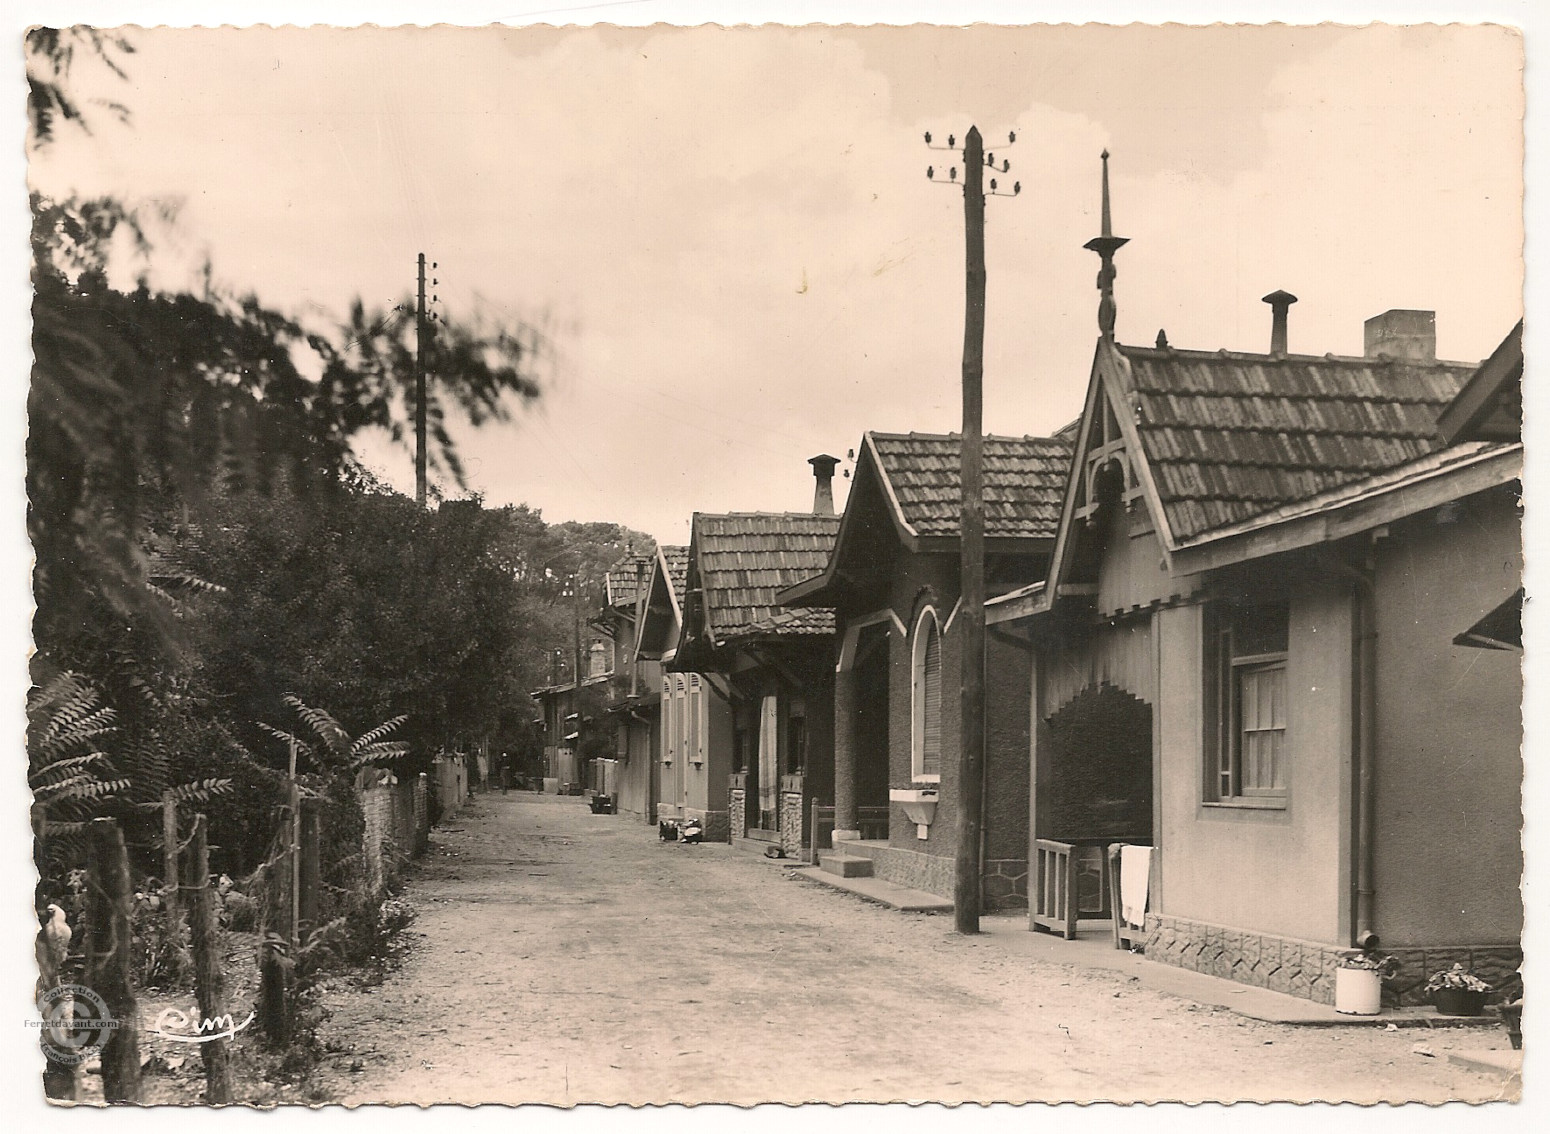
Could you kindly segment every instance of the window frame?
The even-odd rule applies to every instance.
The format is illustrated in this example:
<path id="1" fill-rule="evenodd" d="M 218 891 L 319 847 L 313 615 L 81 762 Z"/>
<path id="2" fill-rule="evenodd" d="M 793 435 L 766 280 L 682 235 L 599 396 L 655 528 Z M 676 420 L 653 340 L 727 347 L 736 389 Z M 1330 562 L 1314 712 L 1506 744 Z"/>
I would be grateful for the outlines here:
<path id="1" fill-rule="evenodd" d="M 935 607 L 927 603 L 917 616 L 911 640 L 911 778 L 914 783 L 940 783 L 942 754 L 942 719 L 941 656 L 943 634 Z M 937 772 L 926 771 L 926 714 L 929 710 L 925 666 L 933 632 L 938 650 L 936 724 L 938 741 L 936 754 Z"/>
<path id="2" fill-rule="evenodd" d="M 1287 603 L 1256 604 L 1276 609 L 1285 622 L 1287 648 L 1240 655 L 1234 651 L 1235 623 L 1244 616 L 1244 606 L 1217 601 L 1208 607 L 1205 637 L 1207 648 L 1205 719 L 1207 733 L 1204 802 L 1207 806 L 1252 809 L 1285 810 L 1290 796 L 1291 748 L 1289 663 L 1290 611 Z M 1280 732 L 1280 787 L 1245 786 L 1245 761 L 1246 735 L 1243 723 L 1243 689 L 1246 676 L 1267 673 L 1280 673 L 1281 727 L 1260 729 L 1256 732 Z"/>

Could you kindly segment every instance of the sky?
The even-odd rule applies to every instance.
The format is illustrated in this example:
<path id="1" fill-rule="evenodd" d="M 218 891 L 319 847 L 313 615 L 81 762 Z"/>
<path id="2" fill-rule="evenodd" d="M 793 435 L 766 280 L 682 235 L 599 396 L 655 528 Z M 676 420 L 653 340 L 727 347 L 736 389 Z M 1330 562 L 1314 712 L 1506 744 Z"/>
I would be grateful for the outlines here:
<path id="1" fill-rule="evenodd" d="M 188 288 L 206 254 L 218 285 L 319 322 L 340 316 L 354 297 L 385 306 L 410 293 L 418 251 L 437 263 L 435 292 L 449 317 L 485 316 L 543 328 L 542 400 L 504 424 L 456 430 L 472 487 L 491 503 L 528 502 L 552 520 L 616 520 L 670 543 L 685 542 L 693 511 L 805 510 L 813 499 L 809 456 L 855 450 L 864 431 L 957 430 L 964 302 L 962 192 L 925 179 L 952 156 L 924 145 L 977 123 L 1022 193 L 988 202 L 985 429 L 998 434 L 1049 433 L 1078 415 L 1097 333 L 1096 258 L 1081 245 L 1098 232 L 1099 152 L 1110 150 L 1115 231 L 1131 241 L 1117 256 L 1118 338 L 1204 349 L 1267 350 L 1271 315 L 1259 297 L 1281 287 L 1296 294 L 1289 341 L 1293 352 L 1360 354 L 1363 319 L 1395 306 L 1436 310 L 1439 355 L 1468 362 L 1485 357 L 1522 313 L 1522 39 L 1500 27 L 1066 27 L 132 29 L 127 82 L 82 68 L 82 88 L 126 105 L 127 126 L 99 117 L 91 136 L 67 134 L 29 170 L 37 188 L 178 204 L 178 225 L 159 240 L 153 281 Z M 412 491 L 413 453 L 372 436 L 361 454 L 390 484 Z"/>

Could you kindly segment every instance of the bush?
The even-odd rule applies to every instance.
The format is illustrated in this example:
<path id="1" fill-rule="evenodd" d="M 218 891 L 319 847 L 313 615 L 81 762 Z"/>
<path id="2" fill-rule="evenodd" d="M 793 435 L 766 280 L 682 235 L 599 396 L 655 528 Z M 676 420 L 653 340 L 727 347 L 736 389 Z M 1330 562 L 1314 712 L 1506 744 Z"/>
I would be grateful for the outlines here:
<path id="1" fill-rule="evenodd" d="M 181 989 L 190 987 L 193 969 L 188 930 L 184 918 L 170 918 L 160 886 L 147 886 L 135 892 L 131 914 L 132 946 L 131 963 L 133 981 L 138 988 Z"/>

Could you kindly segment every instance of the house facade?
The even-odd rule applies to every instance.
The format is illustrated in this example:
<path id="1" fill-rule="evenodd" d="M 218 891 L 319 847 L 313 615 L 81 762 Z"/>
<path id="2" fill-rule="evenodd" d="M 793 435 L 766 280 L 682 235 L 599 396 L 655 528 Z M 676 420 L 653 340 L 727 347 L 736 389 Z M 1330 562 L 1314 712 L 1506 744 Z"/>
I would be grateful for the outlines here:
<path id="1" fill-rule="evenodd" d="M 852 488 L 831 554 L 818 573 L 779 595 L 785 606 L 832 611 L 839 645 L 834 668 L 835 774 L 833 847 L 827 864 L 950 898 L 952 892 L 958 800 L 959 680 L 963 634 L 959 628 L 959 439 L 957 435 L 867 433 L 862 439 Z M 1025 639 L 991 632 L 986 643 L 986 762 L 981 874 L 986 908 L 1026 902 L 1030 650 Z M 1071 446 L 1068 438 L 988 437 L 984 449 L 987 594 L 1007 592 L 1043 576 L 1047 568 Z"/>
<path id="2" fill-rule="evenodd" d="M 827 800 L 833 791 L 834 619 L 827 610 L 786 610 L 774 604 L 776 593 L 821 569 L 828 558 L 839 522 L 831 503 L 835 458 L 814 458 L 817 483 L 814 513 L 695 514 L 686 572 L 684 626 L 670 669 L 698 682 L 723 714 L 699 733 L 708 812 L 716 822 L 705 831 L 749 849 L 779 848 L 780 853 L 794 858 L 810 840 L 809 824 L 814 800 Z"/>
<path id="3" fill-rule="evenodd" d="M 611 668 L 607 712 L 613 728 L 614 749 L 610 757 L 598 760 L 594 788 L 612 799 L 615 812 L 646 822 L 655 822 L 658 781 L 656 766 L 660 728 L 661 661 L 641 656 L 638 645 L 641 618 L 660 551 L 648 556 L 629 555 L 605 574 L 605 606 L 592 625 L 607 637 Z"/>
<path id="4" fill-rule="evenodd" d="M 1510 437 L 1445 439 L 1438 423 L 1475 376 L 1474 366 L 1436 361 L 1432 313 L 1394 310 L 1368 321 L 1364 357 L 1303 356 L 1286 353 L 1286 293 L 1273 293 L 1272 351 L 1260 354 L 1118 345 L 1108 326 L 1097 344 L 1047 578 L 987 603 L 990 632 L 1020 636 L 1031 649 L 1029 857 L 1085 856 L 1110 841 L 1153 846 L 1145 948 L 1149 958 L 1330 1003 L 1337 959 L 1355 946 L 1399 957 L 1391 994 L 1414 1003 L 1429 972 L 1461 959 L 1494 983 L 1510 980 L 1521 959 L 1521 679 L 1517 653 L 1460 641 L 1521 594 L 1520 444 Z"/>

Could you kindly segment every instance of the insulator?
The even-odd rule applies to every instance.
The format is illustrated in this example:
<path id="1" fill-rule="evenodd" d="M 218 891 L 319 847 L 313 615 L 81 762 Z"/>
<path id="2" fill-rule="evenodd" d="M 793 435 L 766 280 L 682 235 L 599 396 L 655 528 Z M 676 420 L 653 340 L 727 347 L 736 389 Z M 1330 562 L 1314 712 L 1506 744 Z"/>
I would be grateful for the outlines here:
<path id="1" fill-rule="evenodd" d="M 949 149 L 955 146 L 955 135 L 949 135 L 948 143 Z"/>
<path id="2" fill-rule="evenodd" d="M 991 153 L 986 155 L 986 164 L 992 168 L 995 166 L 994 155 L 995 154 Z"/>
<path id="3" fill-rule="evenodd" d="M 925 143 L 929 145 L 931 143 L 932 137 L 931 133 L 928 129 L 924 135 Z"/>
<path id="4" fill-rule="evenodd" d="M 1015 131 L 1009 131 L 1008 138 L 1008 144 L 1015 144 L 1016 138 Z"/>
<path id="5" fill-rule="evenodd" d="M 1014 182 L 1014 195 L 1020 193 L 1020 182 Z"/>
<path id="6" fill-rule="evenodd" d="M 438 266 L 437 262 L 433 262 L 431 266 L 433 270 L 437 268 Z"/>
<path id="7" fill-rule="evenodd" d="M 934 179 L 934 166 L 928 166 L 927 173 L 928 179 Z"/>
<path id="8" fill-rule="evenodd" d="M 1004 159 L 1003 160 L 1001 172 L 1005 173 L 1009 171 L 1010 166 L 1008 160 Z"/>
<path id="9" fill-rule="evenodd" d="M 992 191 L 995 191 L 997 187 L 997 182 L 995 178 L 990 178 L 990 187 Z"/>
<path id="10" fill-rule="evenodd" d="M 950 169 L 950 177 L 952 180 L 956 180 L 956 175 L 957 171 L 955 166 Z"/>

